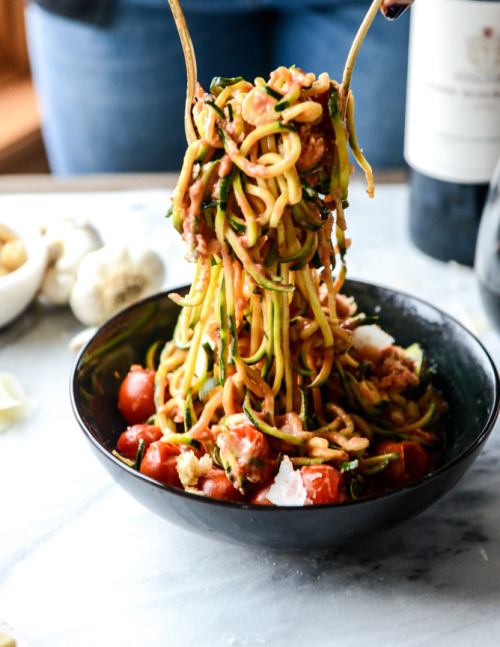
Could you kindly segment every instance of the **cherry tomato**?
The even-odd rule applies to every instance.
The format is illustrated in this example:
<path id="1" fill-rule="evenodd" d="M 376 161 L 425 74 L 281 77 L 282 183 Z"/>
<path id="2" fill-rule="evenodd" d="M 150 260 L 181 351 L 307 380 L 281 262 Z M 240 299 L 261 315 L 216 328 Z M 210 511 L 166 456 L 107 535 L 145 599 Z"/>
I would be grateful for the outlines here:
<path id="1" fill-rule="evenodd" d="M 176 467 L 178 457 L 182 450 L 176 445 L 159 441 L 155 441 L 147 449 L 141 462 L 140 469 L 141 473 L 163 483 L 177 487 L 182 487 Z"/>
<path id="2" fill-rule="evenodd" d="M 344 498 L 340 489 L 343 484 L 343 478 L 340 472 L 330 465 L 318 464 L 301 467 L 300 472 L 307 494 L 307 497 L 311 500 L 313 504 L 320 504 L 336 502 Z"/>
<path id="3" fill-rule="evenodd" d="M 241 493 L 231 483 L 222 469 L 214 468 L 209 471 L 205 476 L 203 476 L 198 480 L 197 489 L 201 490 L 207 497 L 237 502 L 244 502 L 245 499 Z"/>
<path id="4" fill-rule="evenodd" d="M 249 422 L 239 422 L 229 426 L 218 435 L 217 440 L 222 461 L 230 467 L 232 477 L 241 489 L 246 489 L 250 483 L 260 483 L 267 482 L 276 465 L 276 461 L 271 457 L 269 444 L 264 434 Z M 230 460 L 231 455 L 234 460 Z"/>
<path id="5" fill-rule="evenodd" d="M 125 432 L 122 433 L 118 441 L 117 446 L 118 451 L 125 456 L 131 459 L 135 459 L 137 455 L 140 440 L 144 440 L 146 450 L 154 441 L 159 440 L 162 436 L 161 428 L 156 426 L 143 424 L 138 424 L 128 428 Z"/>
<path id="6" fill-rule="evenodd" d="M 255 490 L 252 495 L 250 501 L 252 504 L 265 505 L 271 505 L 269 506 L 275 505 L 268 500 L 267 496 L 271 487 L 272 487 L 273 481 Z"/>
<path id="7" fill-rule="evenodd" d="M 381 478 L 386 484 L 394 487 L 403 485 L 415 480 L 425 475 L 427 471 L 428 461 L 428 456 L 425 450 L 419 443 L 412 441 L 404 441 L 400 442 L 390 441 L 384 441 L 377 446 L 376 454 L 398 453 L 400 457 L 396 460 L 390 461 L 386 468 L 384 468 L 380 474 Z"/>
<path id="8" fill-rule="evenodd" d="M 132 365 L 131 369 L 121 384 L 118 395 L 118 408 L 128 424 L 133 425 L 146 422 L 150 416 L 155 413 L 154 390 L 155 376 L 155 372 L 137 365 Z"/>

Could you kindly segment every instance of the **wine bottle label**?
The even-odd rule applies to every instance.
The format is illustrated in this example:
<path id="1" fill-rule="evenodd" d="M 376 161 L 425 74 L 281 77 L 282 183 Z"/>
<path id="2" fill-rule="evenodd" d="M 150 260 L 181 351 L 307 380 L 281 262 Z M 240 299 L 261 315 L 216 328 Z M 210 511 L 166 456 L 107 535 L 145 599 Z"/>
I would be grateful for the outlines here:
<path id="1" fill-rule="evenodd" d="M 489 181 L 500 154 L 500 2 L 461 0 L 419 0 L 412 6 L 405 141 L 405 157 L 409 165 L 417 171 L 440 180 L 463 183 L 483 183 Z"/>

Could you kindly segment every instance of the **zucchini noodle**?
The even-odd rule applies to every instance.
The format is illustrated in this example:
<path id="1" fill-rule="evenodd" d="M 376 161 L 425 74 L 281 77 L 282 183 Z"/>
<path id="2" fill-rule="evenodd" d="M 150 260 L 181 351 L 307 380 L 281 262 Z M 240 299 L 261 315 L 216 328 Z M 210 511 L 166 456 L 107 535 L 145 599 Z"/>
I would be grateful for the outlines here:
<path id="1" fill-rule="evenodd" d="M 351 94 L 344 96 L 343 87 L 322 73 L 318 78 L 295 67 L 281 67 L 272 72 L 268 81 L 258 77 L 253 85 L 241 78 L 214 78 L 208 93 L 198 86 L 192 111 L 198 139 L 189 145 L 172 202 L 173 223 L 187 246 L 187 260 L 196 263 L 195 279 L 187 296 L 171 295 L 181 309 L 174 337 L 163 349 L 156 364 L 155 412 L 149 423 L 159 426 L 169 443 L 201 442 L 216 468 L 222 468 L 235 489 L 245 497 L 266 480 L 244 452 L 236 450 L 228 439 L 231 430 L 248 424 L 265 437 L 276 463 L 273 475 L 285 455 L 296 468 L 327 463 L 342 474 L 345 498 L 357 498 L 370 492 L 370 478 L 402 458 L 401 453 L 382 441 L 419 444 L 431 458 L 441 445 L 437 420 L 444 407 L 430 380 L 422 349 L 416 343 L 407 350 L 393 344 L 357 343 L 358 331 L 374 329 L 374 321 L 357 310 L 355 302 L 341 293 L 346 275 L 346 219 L 349 178 L 353 171 L 349 150 L 365 173 L 370 197 L 374 192 L 372 171 L 358 144 L 354 128 L 354 104 Z"/>

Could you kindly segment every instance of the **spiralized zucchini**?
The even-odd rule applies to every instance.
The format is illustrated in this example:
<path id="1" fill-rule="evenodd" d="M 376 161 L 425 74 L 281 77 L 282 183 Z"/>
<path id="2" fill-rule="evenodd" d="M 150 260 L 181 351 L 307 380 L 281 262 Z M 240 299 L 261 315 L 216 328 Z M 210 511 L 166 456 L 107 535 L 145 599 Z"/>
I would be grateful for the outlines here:
<path id="1" fill-rule="evenodd" d="M 247 494 L 259 479 L 241 478 L 237 457 L 219 437 L 229 428 L 245 421 L 264 434 L 275 456 L 288 456 L 296 467 L 319 463 L 332 465 L 343 474 L 347 496 L 354 499 L 370 491 L 369 478 L 402 457 L 395 451 L 379 451 L 386 440 L 417 443 L 431 455 L 441 442 L 436 424 L 443 406 L 431 383 L 422 350 L 416 345 L 405 350 L 391 343 L 356 344 L 357 331 L 373 331 L 373 320 L 358 312 L 352 299 L 341 294 L 346 274 L 346 210 L 351 172 L 349 149 L 366 174 L 369 196 L 374 192 L 372 171 L 359 146 L 354 132 L 353 97 L 326 74 L 316 77 L 299 69 L 280 67 L 266 80 L 258 77 L 253 84 L 241 78 L 214 78 L 208 93 L 199 88 L 192 113 L 199 138 L 189 145 L 172 203 L 172 221 L 187 245 L 187 260 L 196 263 L 195 279 L 187 296 L 170 295 L 182 307 L 173 339 L 165 345 L 158 362 L 150 361 L 156 372 L 156 414 L 150 422 L 160 426 L 169 443 L 186 436 L 198 440 L 241 493 Z"/>

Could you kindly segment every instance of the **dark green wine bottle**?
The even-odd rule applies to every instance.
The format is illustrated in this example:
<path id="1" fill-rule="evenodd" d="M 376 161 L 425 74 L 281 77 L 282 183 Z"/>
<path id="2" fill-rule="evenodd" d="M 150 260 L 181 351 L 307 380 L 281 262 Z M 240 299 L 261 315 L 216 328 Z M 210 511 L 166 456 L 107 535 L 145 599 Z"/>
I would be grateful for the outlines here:
<path id="1" fill-rule="evenodd" d="M 490 180 L 500 153 L 500 0 L 418 0 L 411 8 L 410 44 L 405 143 L 405 157 L 411 169 L 409 214 L 411 238 L 417 247 L 432 257 L 445 261 L 453 260 L 468 265 L 473 265 L 478 228 Z"/>

